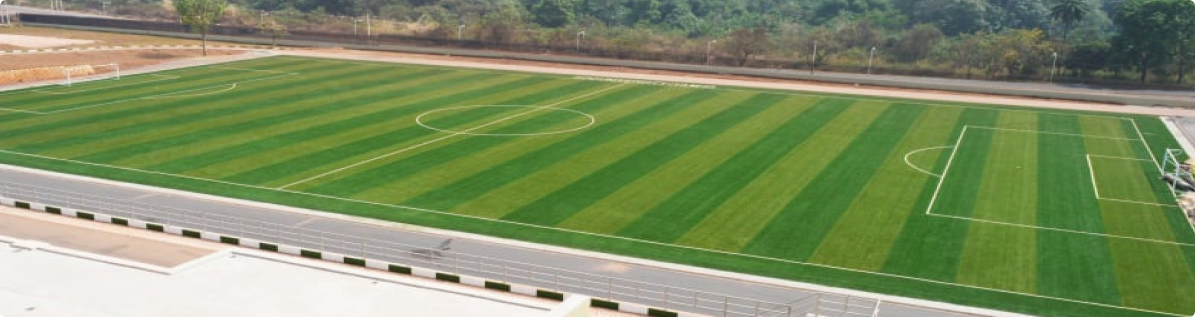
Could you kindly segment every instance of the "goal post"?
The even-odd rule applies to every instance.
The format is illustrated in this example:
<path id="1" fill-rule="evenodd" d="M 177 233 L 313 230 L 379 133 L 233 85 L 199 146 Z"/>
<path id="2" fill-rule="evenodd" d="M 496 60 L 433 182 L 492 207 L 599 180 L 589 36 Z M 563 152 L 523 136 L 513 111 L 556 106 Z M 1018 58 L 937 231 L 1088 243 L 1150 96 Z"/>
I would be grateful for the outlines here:
<path id="1" fill-rule="evenodd" d="M 1176 198 L 1187 192 L 1191 192 L 1195 191 L 1193 187 L 1195 180 L 1192 175 L 1192 167 L 1189 162 L 1180 161 L 1180 157 L 1183 155 L 1183 151 L 1179 149 L 1166 149 L 1163 158 L 1161 169 L 1163 179 L 1167 184 L 1172 193 Z"/>
<path id="2" fill-rule="evenodd" d="M 65 78 L 62 85 L 66 86 L 70 86 L 74 83 L 85 81 L 109 80 L 119 80 L 121 77 L 120 67 L 118 63 L 109 63 L 111 64 L 89 65 L 81 65 L 61 68 Z"/>

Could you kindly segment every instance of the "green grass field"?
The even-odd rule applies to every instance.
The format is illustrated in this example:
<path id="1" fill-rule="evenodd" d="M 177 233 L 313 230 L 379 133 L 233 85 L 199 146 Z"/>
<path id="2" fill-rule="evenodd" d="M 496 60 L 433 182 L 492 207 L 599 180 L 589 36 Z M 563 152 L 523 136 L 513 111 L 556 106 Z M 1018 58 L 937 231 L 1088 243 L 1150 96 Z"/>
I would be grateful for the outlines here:
<path id="1" fill-rule="evenodd" d="M 1156 158 L 1176 142 L 1157 118 L 1152 117 L 744 89 L 629 83 L 546 75 L 286 57 L 274 57 L 79 84 L 0 92 L 0 162 L 17 165 L 661 260 L 808 282 L 1048 316 L 1188 316 L 1195 311 L 1195 237 L 1158 177 Z"/>

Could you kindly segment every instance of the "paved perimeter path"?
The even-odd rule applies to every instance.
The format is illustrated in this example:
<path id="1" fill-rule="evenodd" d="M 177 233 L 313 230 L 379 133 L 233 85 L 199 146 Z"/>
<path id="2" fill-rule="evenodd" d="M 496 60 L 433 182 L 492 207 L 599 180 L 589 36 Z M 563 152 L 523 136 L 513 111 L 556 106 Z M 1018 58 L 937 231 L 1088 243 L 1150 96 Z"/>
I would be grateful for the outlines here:
<path id="1" fill-rule="evenodd" d="M 802 288 L 815 286 L 764 278 L 649 261 L 492 238 L 468 234 L 353 218 L 279 206 L 271 206 L 174 191 L 37 171 L 0 165 L 0 179 L 10 182 L 88 194 L 122 200 L 176 207 L 208 214 L 231 216 L 278 224 L 285 228 L 307 228 L 431 248 L 448 238 L 453 238 L 452 251 L 524 263 L 530 263 L 588 273 L 666 285 L 673 287 L 693 289 L 782 303 L 790 302 L 807 294 Z M 960 313 L 950 313 L 928 308 L 916 308 L 892 302 L 883 302 L 880 317 L 937 317 L 974 316 Z M 604 290 L 579 290 L 565 284 L 562 289 L 597 297 L 605 297 Z M 270 241 L 270 234 L 227 232 L 233 234 Z M 356 248 L 325 245 L 325 250 L 350 254 Z M 405 254 L 397 254 L 390 258 L 379 259 L 402 263 L 408 262 Z M 42 200 L 49 205 L 66 205 L 64 201 Z M 451 264 L 443 261 L 441 270 L 451 270 Z M 537 285 L 553 289 L 557 285 Z M 13 197 L 34 200 L 35 197 Z M 320 248 L 315 245 L 304 245 L 310 248 Z M 503 277 L 490 276 L 496 280 Z"/>

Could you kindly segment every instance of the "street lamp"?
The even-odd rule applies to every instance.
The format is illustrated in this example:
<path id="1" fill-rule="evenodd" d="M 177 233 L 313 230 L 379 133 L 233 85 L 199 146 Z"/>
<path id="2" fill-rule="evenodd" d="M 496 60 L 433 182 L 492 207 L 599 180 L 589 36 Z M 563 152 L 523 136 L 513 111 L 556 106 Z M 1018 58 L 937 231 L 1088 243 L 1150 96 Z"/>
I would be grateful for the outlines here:
<path id="1" fill-rule="evenodd" d="M 1055 74 L 1058 55 L 1056 52 L 1052 52 L 1053 60 L 1050 74 L 1049 79 L 1051 83 Z"/>
<path id="2" fill-rule="evenodd" d="M 580 43 L 582 39 L 586 36 L 586 31 L 582 30 L 577 33 L 576 42 L 576 51 L 580 53 Z"/>
<path id="3" fill-rule="evenodd" d="M 870 51 L 869 58 L 869 59 L 867 72 L 870 76 L 873 63 L 873 60 L 876 49 L 877 48 L 873 46 Z"/>
<path id="4" fill-rule="evenodd" d="M 462 36 L 463 28 L 467 27 L 466 26 L 466 24 L 461 24 L 458 26 L 458 30 L 457 34 L 458 42 L 461 42 L 462 40 Z"/>
<path id="5" fill-rule="evenodd" d="M 712 60 L 712 45 L 717 42 L 716 38 L 715 40 L 712 40 L 707 43 L 707 52 L 706 65 L 708 66 L 711 64 Z"/>

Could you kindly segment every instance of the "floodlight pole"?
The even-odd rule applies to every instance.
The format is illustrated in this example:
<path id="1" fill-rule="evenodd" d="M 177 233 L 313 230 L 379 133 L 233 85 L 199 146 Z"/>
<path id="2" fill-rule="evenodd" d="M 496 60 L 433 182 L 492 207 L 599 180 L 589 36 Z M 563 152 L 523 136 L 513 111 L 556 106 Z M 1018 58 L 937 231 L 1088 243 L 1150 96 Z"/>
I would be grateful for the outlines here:
<path id="1" fill-rule="evenodd" d="M 716 43 L 717 41 L 716 39 L 708 42 L 707 43 L 707 47 L 706 66 L 710 66 L 712 62 L 712 45 Z"/>
<path id="2" fill-rule="evenodd" d="M 463 28 L 467 27 L 466 26 L 466 24 L 460 24 L 458 27 L 457 37 L 458 39 L 458 44 L 460 41 L 461 43 L 463 38 L 462 36 Z"/>
<path id="3" fill-rule="evenodd" d="M 873 62 L 874 55 L 876 51 L 876 47 L 873 46 L 870 51 L 869 57 L 868 64 L 867 74 L 870 75 L 871 73 Z"/>
<path id="4" fill-rule="evenodd" d="M 580 43 L 582 39 L 586 35 L 586 31 L 582 30 L 577 33 L 576 42 L 576 51 L 580 53 Z"/>
<path id="5" fill-rule="evenodd" d="M 371 18 L 369 13 L 367 13 L 365 22 L 367 27 L 367 43 L 365 44 L 369 45 L 371 43 L 372 39 L 371 22 Z"/>
<path id="6" fill-rule="evenodd" d="M 102 3 L 101 1 L 102 7 L 102 14 L 106 16 L 107 14 L 108 16 L 106 8 L 109 3 L 110 5 L 110 2 L 108 1 L 103 1 Z"/>
<path id="7" fill-rule="evenodd" d="M 811 62 L 810 74 L 813 74 L 816 67 L 816 63 L 817 49 L 818 43 L 816 39 L 814 42 L 813 49 L 813 53 L 810 58 Z"/>
<path id="8" fill-rule="evenodd" d="M 1057 52 L 1052 52 L 1053 60 L 1050 74 L 1049 78 L 1049 82 L 1052 82 L 1054 76 L 1056 71 L 1056 65 L 1058 56 Z"/>

